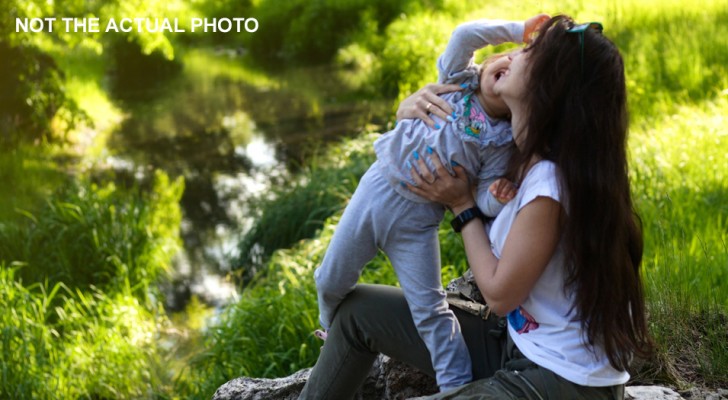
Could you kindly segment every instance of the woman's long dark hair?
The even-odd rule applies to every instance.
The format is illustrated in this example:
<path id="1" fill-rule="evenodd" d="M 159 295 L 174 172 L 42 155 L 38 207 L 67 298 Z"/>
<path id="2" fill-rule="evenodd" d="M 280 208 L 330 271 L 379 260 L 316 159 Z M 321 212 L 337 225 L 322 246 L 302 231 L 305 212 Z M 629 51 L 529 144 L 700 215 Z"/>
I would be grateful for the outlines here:
<path id="1" fill-rule="evenodd" d="M 643 289 L 640 274 L 643 243 L 639 218 L 633 209 L 628 176 L 626 145 L 628 122 L 623 60 L 616 46 L 599 32 L 590 28 L 583 33 L 583 56 L 579 33 L 567 32 L 575 24 L 569 17 L 556 16 L 543 25 L 533 43 L 525 49 L 530 69 L 523 101 L 527 111 L 526 133 L 519 153 L 512 160 L 512 171 L 524 166 L 535 155 L 552 161 L 557 165 L 567 217 L 564 226 L 564 240 L 568 266 L 566 287 L 574 289 L 574 306 L 590 345 L 598 344 L 603 348 L 612 366 L 619 370 L 626 370 L 633 355 L 647 356 L 652 347 L 646 323 Z"/>

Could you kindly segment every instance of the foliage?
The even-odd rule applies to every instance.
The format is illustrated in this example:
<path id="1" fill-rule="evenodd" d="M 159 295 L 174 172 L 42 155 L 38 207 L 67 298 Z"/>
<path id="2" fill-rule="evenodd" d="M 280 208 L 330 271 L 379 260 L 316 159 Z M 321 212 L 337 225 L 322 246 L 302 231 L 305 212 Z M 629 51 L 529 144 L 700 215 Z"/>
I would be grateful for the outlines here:
<path id="1" fill-rule="evenodd" d="M 10 0 L 0 3 L 0 59 L 4 60 L 0 67 L 0 121 L 0 146 L 11 148 L 21 143 L 34 143 L 56 139 L 63 139 L 80 122 L 91 122 L 78 106 L 77 99 L 70 98 L 65 89 L 65 74 L 48 51 L 52 46 L 63 46 L 67 49 L 78 47 L 92 50 L 98 55 L 102 54 L 108 42 L 123 43 L 132 42 L 136 44 L 134 58 L 127 58 L 113 66 L 118 73 L 128 71 L 125 64 L 134 60 L 146 61 L 147 68 L 135 77 L 151 79 L 160 79 L 164 74 L 148 74 L 159 68 L 148 68 L 149 63 L 169 68 L 168 63 L 160 62 L 152 63 L 145 56 L 155 62 L 155 51 L 165 60 L 174 59 L 173 42 L 163 33 L 138 32 L 135 28 L 127 33 L 105 33 L 103 28 L 97 33 L 91 32 L 79 33 L 66 31 L 62 18 L 87 18 L 98 17 L 102 26 L 111 18 L 163 15 L 168 10 L 174 9 L 178 2 L 168 2 L 159 0 L 133 1 L 90 2 L 79 0 L 45 1 L 41 0 Z M 16 32 L 16 19 L 47 18 L 56 18 L 53 31 L 33 32 Z M 125 49 L 122 44 L 115 47 Z"/>
<path id="2" fill-rule="evenodd" d="M 0 197 L 0 224 L 13 222 L 26 218 L 15 210 L 19 208 L 33 208 L 46 201 L 47 197 L 51 195 L 56 188 L 66 183 L 69 179 L 65 172 L 54 163 L 54 152 L 47 146 L 25 146 L 21 145 L 10 151 L 0 149 L 0 181 L 5 188 L 12 188 L 12 195 L 4 195 Z"/>
<path id="3" fill-rule="evenodd" d="M 17 278 L 18 267 L 9 267 L 4 263 L 0 263 L 0 349 L 0 397 L 21 399 L 92 398 L 143 398 L 158 390 L 160 379 L 151 372 L 158 361 L 156 316 L 140 304 L 127 287 L 126 291 L 108 295 L 98 291 L 72 291 L 60 282 L 52 286 L 36 283 L 26 287 Z"/>
<path id="4" fill-rule="evenodd" d="M 53 139 L 51 123 L 58 114 L 63 123 L 64 127 L 60 133 L 64 134 L 74 127 L 77 121 L 83 117 L 75 102 L 66 96 L 63 89 L 64 75 L 51 57 L 35 48 L 27 46 L 12 46 L 0 36 L 0 59 L 4 60 L 0 67 L 0 105 L 0 147 L 5 149 L 17 147 L 20 142 L 34 142 Z M 25 133 L 21 137 L 18 132 Z"/>
<path id="5" fill-rule="evenodd" d="M 256 273 L 257 269 L 264 265 L 274 250 L 289 247 L 301 239 L 311 237 L 323 224 L 326 219 L 340 209 L 348 196 L 353 193 L 359 178 L 374 160 L 370 147 L 376 136 L 368 135 L 331 148 L 326 155 L 309 162 L 300 178 L 293 178 L 293 182 L 279 182 L 267 196 L 256 200 L 253 205 L 258 214 L 252 227 L 245 235 L 239 245 L 240 257 L 232 263 L 239 269 L 244 281 L 248 280 Z"/>
<path id="6" fill-rule="evenodd" d="M 182 181 L 170 182 L 166 175 L 157 173 L 152 191 L 144 195 L 139 189 L 121 190 L 110 184 L 102 187 L 86 182 L 70 185 L 65 189 L 52 194 L 45 207 L 34 213 L 19 210 L 24 219 L 5 220 L 0 226 L 0 311 L 3 327 L 0 331 L 0 398 L 147 398 L 164 391 L 170 379 L 169 372 L 159 368 L 164 361 L 160 347 L 160 329 L 166 322 L 158 298 L 157 282 L 177 248 L 180 219 L 179 200 L 183 186 Z"/>
<path id="7" fill-rule="evenodd" d="M 713 98 L 728 87 L 728 23 L 728 9 L 724 1 L 707 1 L 699 7 L 691 7 L 681 2 L 648 2 L 627 3 L 611 11 L 606 34 L 615 41 L 624 55 L 631 112 L 634 120 L 643 117 L 660 117 L 667 113 L 675 113 L 681 104 L 701 104 L 704 100 Z"/>
<path id="8" fill-rule="evenodd" d="M 280 62 L 287 63 L 295 62 L 308 64 L 329 62 L 338 49 L 351 42 L 352 38 L 365 26 L 374 24 L 380 32 L 393 20 L 403 12 L 416 12 L 427 9 L 441 9 L 442 0 L 429 0 L 425 2 L 416 2 L 412 0 L 389 1 L 385 0 L 296 0 L 284 2 L 273 0 L 260 0 L 251 12 L 260 22 L 260 27 L 256 34 L 250 36 L 250 49 L 256 60 L 271 64 Z"/>
<path id="9" fill-rule="evenodd" d="M 26 211 L 21 211 L 28 219 L 23 223 L 0 225 L 0 260 L 7 262 L 22 262 L 26 266 L 18 272 L 25 282 L 48 282 L 52 285 L 62 282 L 72 288 L 87 290 L 92 287 L 99 287 L 105 292 L 119 292 L 128 287 L 133 295 L 145 305 L 149 304 L 154 284 L 163 272 L 167 270 L 171 257 L 179 247 L 177 232 L 181 217 L 178 203 L 183 189 L 182 179 L 172 183 L 164 173 L 157 173 L 153 191 L 146 196 L 137 189 L 127 193 L 118 189 L 112 184 L 101 187 L 91 184 L 69 186 L 47 202 L 46 206 L 34 215 Z"/>
<path id="10" fill-rule="evenodd" d="M 405 16 L 392 23 L 386 30 L 386 45 L 382 50 L 381 68 L 378 72 L 377 79 L 381 84 L 383 92 L 388 95 L 401 95 L 399 100 L 426 84 L 437 80 L 436 61 L 440 54 L 444 51 L 455 23 L 451 17 L 440 14 L 423 13 L 412 16 Z M 429 32 L 425 36 L 422 32 Z"/>

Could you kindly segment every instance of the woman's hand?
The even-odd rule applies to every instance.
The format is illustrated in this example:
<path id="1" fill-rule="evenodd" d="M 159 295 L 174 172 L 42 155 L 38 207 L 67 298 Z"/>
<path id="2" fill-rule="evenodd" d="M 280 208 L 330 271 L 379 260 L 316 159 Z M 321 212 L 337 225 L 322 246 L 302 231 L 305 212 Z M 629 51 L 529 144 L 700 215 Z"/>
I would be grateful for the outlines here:
<path id="1" fill-rule="evenodd" d="M 532 17 L 525 21 L 524 26 L 523 43 L 529 44 L 532 41 L 533 33 L 537 31 L 543 23 L 550 19 L 550 16 L 547 14 L 539 14 Z"/>
<path id="2" fill-rule="evenodd" d="M 448 170 L 444 167 L 436 152 L 430 152 L 429 156 L 435 167 L 435 171 L 431 172 L 425 162 L 422 155 L 418 155 L 417 160 L 417 168 L 413 167 L 410 172 L 416 185 L 407 184 L 408 189 L 414 193 L 431 201 L 445 205 L 456 215 L 465 210 L 474 206 L 475 203 L 472 192 L 472 186 L 465 171 L 461 166 L 453 165 L 454 175 L 451 175 Z"/>
<path id="3" fill-rule="evenodd" d="M 422 120 L 430 127 L 435 128 L 435 122 L 429 115 L 430 113 L 436 115 L 445 121 L 454 111 L 447 102 L 438 96 L 439 94 L 463 90 L 461 86 L 454 84 L 428 84 L 416 92 L 404 99 L 399 105 L 396 115 L 397 120 L 418 118 Z"/>

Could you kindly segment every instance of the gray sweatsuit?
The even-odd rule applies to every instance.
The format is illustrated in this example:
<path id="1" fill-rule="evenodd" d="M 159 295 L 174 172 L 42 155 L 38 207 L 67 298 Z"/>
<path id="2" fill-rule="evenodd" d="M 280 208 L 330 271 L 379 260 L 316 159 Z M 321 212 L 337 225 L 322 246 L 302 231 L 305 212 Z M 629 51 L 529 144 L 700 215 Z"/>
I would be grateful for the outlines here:
<path id="1" fill-rule="evenodd" d="M 427 155 L 429 149 L 436 152 L 448 169 L 453 162 L 464 167 L 470 178 L 478 180 L 477 204 L 486 215 L 495 216 L 502 207 L 489 193 L 488 188 L 493 181 L 504 174 L 513 146 L 510 124 L 487 115 L 473 92 L 479 89 L 480 66 L 473 63 L 473 52 L 489 44 L 493 45 L 505 42 L 522 42 L 523 22 L 480 20 L 461 25 L 455 30 L 445 51 L 438 60 L 439 82 L 464 84 L 465 90 L 441 95 L 453 108 L 459 117 L 455 122 L 443 121 L 432 115 L 442 128 L 432 129 L 419 119 L 400 121 L 394 129 L 378 138 L 374 144 L 377 160 L 362 178 L 336 229 L 320 267 L 315 272 L 321 324 L 326 330 L 330 327 L 338 305 L 354 287 L 365 264 L 375 256 L 378 249 L 383 250 L 393 265 L 419 333 L 429 350 L 437 381 L 443 391 L 471 382 L 472 378 L 470 358 L 456 318 L 448 307 L 441 281 L 439 245 L 437 231 L 444 214 L 444 207 L 409 192 L 401 182 L 412 182 L 410 167 L 415 164 L 415 152 L 433 168 Z"/>

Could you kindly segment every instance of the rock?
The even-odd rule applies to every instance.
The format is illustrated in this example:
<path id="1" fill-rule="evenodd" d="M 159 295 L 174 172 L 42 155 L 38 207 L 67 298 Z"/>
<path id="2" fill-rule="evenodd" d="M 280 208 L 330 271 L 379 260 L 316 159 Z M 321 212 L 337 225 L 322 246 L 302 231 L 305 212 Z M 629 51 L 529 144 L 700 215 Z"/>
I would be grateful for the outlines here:
<path id="1" fill-rule="evenodd" d="M 289 400 L 293 400 L 297 399 L 310 373 L 310 368 L 299 371 L 287 377 L 274 379 L 253 378 L 243 377 L 232 380 L 219 387 L 213 396 L 213 400 L 240 400 L 244 399 L 255 400 L 274 399 Z"/>
<path id="2" fill-rule="evenodd" d="M 384 356 L 380 355 L 375 362 L 362 387 L 354 398 L 358 400 L 400 400 L 437 393 L 436 383 L 433 378 L 408 365 Z M 213 400 L 293 400 L 297 399 L 310 373 L 310 368 L 297 372 L 287 377 L 272 379 L 253 378 L 243 377 L 232 380 L 221 386 L 214 394 Z M 685 400 L 681 395 L 669 388 L 658 386 L 627 386 L 625 400 Z M 723 399 L 726 391 L 722 389 L 716 393 L 712 393 L 708 396 L 688 396 L 689 399 Z"/>
<path id="3" fill-rule="evenodd" d="M 705 388 L 697 387 L 693 387 L 680 392 L 680 393 L 685 399 L 694 400 L 728 400 L 728 389 L 724 389 L 720 388 L 716 390 L 712 390 Z"/>
<path id="4" fill-rule="evenodd" d="M 625 400 L 684 400 L 682 396 L 673 390 L 662 386 L 627 386 L 626 391 Z"/>
<path id="5" fill-rule="evenodd" d="M 354 398 L 358 400 L 401 400 L 413 397 L 436 393 L 437 389 L 435 380 L 431 377 L 408 365 L 384 356 L 380 355 L 375 362 L 362 387 Z M 230 381 L 218 388 L 214 395 L 212 400 L 260 400 L 269 399 L 292 400 L 297 399 L 310 373 L 310 368 L 295 373 L 287 377 L 271 379 L 240 377 Z"/>

